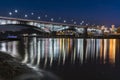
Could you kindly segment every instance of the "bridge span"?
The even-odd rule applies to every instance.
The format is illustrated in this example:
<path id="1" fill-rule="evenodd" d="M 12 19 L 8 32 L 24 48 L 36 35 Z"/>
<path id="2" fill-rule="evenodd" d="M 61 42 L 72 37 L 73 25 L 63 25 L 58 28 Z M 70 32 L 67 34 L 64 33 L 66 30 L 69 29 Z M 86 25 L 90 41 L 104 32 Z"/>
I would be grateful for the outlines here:
<path id="1" fill-rule="evenodd" d="M 83 26 L 71 24 L 58 23 L 54 22 L 41 21 L 35 20 L 24 19 L 18 18 L 4 17 L 0 16 L 0 26 L 13 25 L 22 25 L 31 27 L 41 31 L 43 31 L 47 33 L 59 32 L 62 31 L 71 30 L 75 32 L 76 33 L 83 33 L 84 34 L 85 33 L 86 35 L 87 31 L 87 27 L 85 26 Z M 68 31 L 69 33 L 71 32 L 69 31 Z"/>

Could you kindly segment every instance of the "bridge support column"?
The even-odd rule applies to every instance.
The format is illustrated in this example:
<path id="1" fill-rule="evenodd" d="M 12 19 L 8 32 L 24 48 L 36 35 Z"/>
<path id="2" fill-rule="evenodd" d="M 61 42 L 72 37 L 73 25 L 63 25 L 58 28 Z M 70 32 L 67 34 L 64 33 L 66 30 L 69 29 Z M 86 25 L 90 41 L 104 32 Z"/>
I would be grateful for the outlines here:
<path id="1" fill-rule="evenodd" d="M 85 27 L 84 30 L 84 37 L 87 37 L 88 36 L 88 32 L 87 31 L 88 27 Z"/>

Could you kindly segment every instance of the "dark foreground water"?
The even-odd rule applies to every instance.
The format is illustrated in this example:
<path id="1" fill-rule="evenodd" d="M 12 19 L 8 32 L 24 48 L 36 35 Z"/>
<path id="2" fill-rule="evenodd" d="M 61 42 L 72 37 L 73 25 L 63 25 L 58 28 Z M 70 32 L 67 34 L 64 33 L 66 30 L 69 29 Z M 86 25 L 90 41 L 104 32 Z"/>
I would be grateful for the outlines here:
<path id="1" fill-rule="evenodd" d="M 20 41 L 1 41 L 0 44 L 0 50 L 6 52 L 20 60 L 23 63 L 30 65 L 34 68 L 37 68 L 51 72 L 56 75 L 60 77 L 60 79 L 65 80 L 120 80 L 120 39 L 86 39 L 62 38 L 45 38 L 29 37 L 25 37 Z"/>

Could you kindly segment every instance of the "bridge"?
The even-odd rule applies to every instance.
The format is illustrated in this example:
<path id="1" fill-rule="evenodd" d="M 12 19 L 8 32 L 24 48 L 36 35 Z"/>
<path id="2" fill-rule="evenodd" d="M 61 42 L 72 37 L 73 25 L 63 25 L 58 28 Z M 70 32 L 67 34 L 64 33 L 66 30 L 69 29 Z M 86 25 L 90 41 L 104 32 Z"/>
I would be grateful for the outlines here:
<path id="1" fill-rule="evenodd" d="M 44 32 L 49 33 L 63 31 L 67 30 L 71 30 L 75 32 L 79 32 L 77 33 L 81 32 L 86 33 L 86 26 L 83 26 L 71 24 L 67 24 L 52 22 L 40 21 L 36 20 L 22 19 L 18 18 L 4 17 L 1 16 L 0 19 L 0 26 L 4 26 L 2 27 L 10 25 L 9 26 L 21 25 L 19 26 L 23 27 L 21 26 L 26 27 L 24 26 L 28 27 L 33 28 L 41 32 Z"/>

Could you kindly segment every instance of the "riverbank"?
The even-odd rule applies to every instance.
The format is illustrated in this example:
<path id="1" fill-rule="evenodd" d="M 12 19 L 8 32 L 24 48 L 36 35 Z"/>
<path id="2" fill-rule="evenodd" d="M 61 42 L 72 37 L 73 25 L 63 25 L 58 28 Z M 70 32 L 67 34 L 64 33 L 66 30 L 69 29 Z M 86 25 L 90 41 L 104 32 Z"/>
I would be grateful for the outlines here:
<path id="1" fill-rule="evenodd" d="M 29 67 L 25 64 L 20 63 L 18 60 L 6 53 L 2 52 L 0 52 L 0 80 L 29 80 L 27 79 L 32 80 L 58 80 L 58 78 L 51 73 L 45 72 L 47 71 L 39 70 L 37 71 Z"/>

